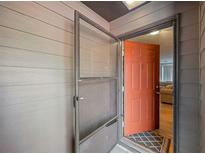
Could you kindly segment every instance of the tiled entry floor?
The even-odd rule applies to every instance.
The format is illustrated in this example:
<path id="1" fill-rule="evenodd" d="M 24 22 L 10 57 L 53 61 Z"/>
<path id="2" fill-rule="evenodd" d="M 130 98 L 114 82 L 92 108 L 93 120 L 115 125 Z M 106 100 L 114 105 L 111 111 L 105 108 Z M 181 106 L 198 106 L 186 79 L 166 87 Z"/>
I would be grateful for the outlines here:
<path id="1" fill-rule="evenodd" d="M 128 136 L 128 138 L 136 143 L 137 143 L 150 149 L 154 151 L 152 152 L 168 152 L 168 151 L 170 144 L 170 140 L 164 137 L 153 131 L 147 131 L 149 132 L 145 132 L 132 135 Z"/>
<path id="2" fill-rule="evenodd" d="M 118 144 L 109 152 L 112 153 L 133 153 L 131 151 L 119 144 Z"/>

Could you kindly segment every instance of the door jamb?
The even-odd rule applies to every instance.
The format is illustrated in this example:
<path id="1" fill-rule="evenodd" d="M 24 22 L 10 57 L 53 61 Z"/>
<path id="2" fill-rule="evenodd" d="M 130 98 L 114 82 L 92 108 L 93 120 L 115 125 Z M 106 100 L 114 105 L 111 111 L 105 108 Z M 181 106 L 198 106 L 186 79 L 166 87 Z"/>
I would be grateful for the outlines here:
<path id="1" fill-rule="evenodd" d="M 119 124 L 119 138 L 123 138 L 124 126 L 124 40 L 142 35 L 149 33 L 153 31 L 158 30 L 165 28 L 167 28 L 173 26 L 174 35 L 173 39 L 174 45 L 174 52 L 173 59 L 174 63 L 173 82 L 174 91 L 173 96 L 174 94 L 173 113 L 173 136 L 174 148 L 174 152 L 179 152 L 179 91 L 180 87 L 179 82 L 180 78 L 179 73 L 179 68 L 180 61 L 179 57 L 180 53 L 179 47 L 180 31 L 180 13 L 175 15 L 167 18 L 154 23 L 150 24 L 138 29 L 119 35 L 118 37 L 121 41 L 121 48 L 122 54 L 121 52 L 122 57 L 119 59 L 121 66 L 120 71 L 121 69 L 121 84 L 120 82 L 121 87 L 122 95 L 121 93 L 122 100 L 120 103 L 119 109 L 120 113 Z"/>

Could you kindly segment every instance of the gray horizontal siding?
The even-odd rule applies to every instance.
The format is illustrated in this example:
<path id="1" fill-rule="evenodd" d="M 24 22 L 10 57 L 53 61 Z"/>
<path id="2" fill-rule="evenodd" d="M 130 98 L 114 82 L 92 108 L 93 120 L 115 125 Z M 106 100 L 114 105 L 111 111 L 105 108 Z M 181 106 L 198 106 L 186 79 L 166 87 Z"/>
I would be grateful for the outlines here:
<path id="1" fill-rule="evenodd" d="M 0 93 L 0 152 L 73 152 L 73 108 L 72 104 L 73 88 L 73 29 L 74 9 L 78 10 L 109 30 L 109 23 L 94 13 L 79 2 L 0 2 Z M 87 31 L 81 35 L 81 47 L 82 51 L 90 51 L 90 47 L 93 47 L 92 51 L 99 52 L 106 49 L 105 45 L 106 41 L 92 33 L 92 31 L 87 29 Z M 101 66 L 101 60 L 97 59 L 94 63 Z M 98 49 L 94 46 L 103 46 L 103 48 Z M 85 29 L 86 25 L 81 26 Z M 86 64 L 89 59 L 85 60 Z"/>
<path id="2" fill-rule="evenodd" d="M 179 120 L 179 152 L 200 152 L 199 143 L 199 109 L 199 93 L 200 95 L 199 86 L 199 2 L 152 2 L 130 13 L 111 22 L 111 32 L 117 35 L 121 35 L 122 34 L 144 26 L 179 13 L 181 14 L 180 35 L 180 71 L 180 82 L 179 80 L 180 85 Z"/>

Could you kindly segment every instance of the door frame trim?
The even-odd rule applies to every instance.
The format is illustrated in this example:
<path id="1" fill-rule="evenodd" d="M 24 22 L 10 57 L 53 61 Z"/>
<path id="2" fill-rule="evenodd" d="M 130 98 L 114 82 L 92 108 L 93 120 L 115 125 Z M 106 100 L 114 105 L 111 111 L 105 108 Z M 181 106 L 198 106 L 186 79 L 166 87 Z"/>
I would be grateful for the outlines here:
<path id="1" fill-rule="evenodd" d="M 174 48 L 173 59 L 174 65 L 173 80 L 174 94 L 173 92 L 174 97 L 173 110 L 173 136 L 174 148 L 174 152 L 179 152 L 179 91 L 180 87 L 179 83 L 180 77 L 179 73 L 180 65 L 180 58 L 179 60 L 180 52 L 179 40 L 180 38 L 180 14 L 175 14 L 177 15 L 172 16 L 145 26 L 123 34 L 117 36 L 121 40 L 121 44 L 122 58 L 119 60 L 122 60 L 122 66 L 121 70 L 122 72 L 121 89 L 124 90 L 124 40 L 143 35 L 149 33 L 153 31 L 159 30 L 164 28 L 173 27 L 174 37 L 173 36 Z M 119 135 L 121 139 L 125 136 L 123 134 L 124 130 L 123 125 L 124 127 L 124 91 L 122 94 L 122 103 L 120 103 L 119 112 L 120 110 L 120 116 Z"/>

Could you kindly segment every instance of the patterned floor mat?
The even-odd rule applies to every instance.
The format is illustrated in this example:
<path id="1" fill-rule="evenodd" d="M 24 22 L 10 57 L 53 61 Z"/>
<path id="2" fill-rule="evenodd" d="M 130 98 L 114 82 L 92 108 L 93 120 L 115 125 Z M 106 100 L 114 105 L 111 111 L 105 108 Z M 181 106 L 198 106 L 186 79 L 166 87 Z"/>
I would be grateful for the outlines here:
<path id="1" fill-rule="evenodd" d="M 145 132 L 132 135 L 128 136 L 129 139 L 133 141 L 150 149 L 156 152 L 167 152 L 169 148 L 169 143 L 166 142 L 170 142 L 169 139 L 164 138 L 166 137 L 161 136 L 155 132 L 151 131 L 147 132 Z"/>

